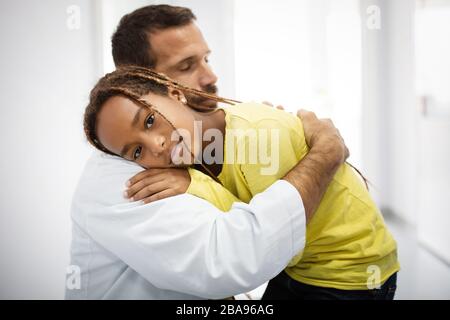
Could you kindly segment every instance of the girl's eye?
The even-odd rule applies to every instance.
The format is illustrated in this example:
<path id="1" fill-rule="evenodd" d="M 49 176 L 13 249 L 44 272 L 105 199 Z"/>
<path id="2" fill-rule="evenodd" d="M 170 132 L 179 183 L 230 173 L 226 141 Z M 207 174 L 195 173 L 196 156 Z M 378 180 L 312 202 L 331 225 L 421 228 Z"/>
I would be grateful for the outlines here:
<path id="1" fill-rule="evenodd" d="M 140 147 L 136 148 L 133 154 L 133 159 L 136 160 L 140 157 L 142 149 L 143 148 Z"/>
<path id="2" fill-rule="evenodd" d="M 152 114 L 146 119 L 145 123 L 145 127 L 148 129 L 151 128 L 154 122 L 155 118 L 154 114 Z"/>

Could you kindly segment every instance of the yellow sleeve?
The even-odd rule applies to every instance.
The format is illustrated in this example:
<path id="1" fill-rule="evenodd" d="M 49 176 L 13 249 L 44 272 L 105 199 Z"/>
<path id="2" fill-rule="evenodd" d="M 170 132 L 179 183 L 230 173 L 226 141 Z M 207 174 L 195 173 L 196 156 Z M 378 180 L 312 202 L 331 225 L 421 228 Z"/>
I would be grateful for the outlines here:
<path id="1" fill-rule="evenodd" d="M 214 205 L 219 209 L 225 212 L 229 211 L 231 207 L 234 202 L 242 202 L 229 191 L 210 177 L 203 173 L 199 171 L 192 168 L 188 169 L 191 178 L 191 182 L 186 192 L 193 195 L 203 199 L 209 202 Z"/>

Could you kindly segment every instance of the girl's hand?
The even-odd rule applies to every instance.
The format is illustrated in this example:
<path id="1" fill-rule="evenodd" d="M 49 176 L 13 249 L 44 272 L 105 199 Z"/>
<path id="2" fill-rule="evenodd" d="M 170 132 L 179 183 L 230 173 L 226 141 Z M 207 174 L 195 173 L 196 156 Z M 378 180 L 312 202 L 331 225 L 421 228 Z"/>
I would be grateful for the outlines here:
<path id="1" fill-rule="evenodd" d="M 148 169 L 141 172 L 132 177 L 127 183 L 127 188 L 124 193 L 124 197 L 130 199 L 130 201 L 137 201 L 141 200 L 145 203 L 147 203 L 173 196 L 185 193 L 189 186 L 191 180 L 187 169 L 183 168 L 168 168 L 164 169 Z"/>

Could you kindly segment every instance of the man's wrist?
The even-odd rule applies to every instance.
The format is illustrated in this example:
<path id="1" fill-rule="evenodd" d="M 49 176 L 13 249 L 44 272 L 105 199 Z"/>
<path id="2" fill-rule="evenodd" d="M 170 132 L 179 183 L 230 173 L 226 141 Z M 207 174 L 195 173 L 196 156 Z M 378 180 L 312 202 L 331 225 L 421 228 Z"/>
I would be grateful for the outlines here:
<path id="1" fill-rule="evenodd" d="M 323 138 L 318 140 L 310 150 L 306 157 L 301 160 L 283 179 L 293 185 L 299 192 L 304 205 L 307 223 L 309 222 L 318 206 L 321 199 L 334 175 L 344 160 L 342 148 L 339 141 L 331 138 L 327 139 Z"/>
<path id="2" fill-rule="evenodd" d="M 344 163 L 346 156 L 345 152 L 346 148 L 338 137 L 321 137 L 323 138 L 316 139 L 310 150 L 310 153 L 314 153 L 322 156 L 324 160 L 321 164 L 325 166 L 329 169 L 326 171 L 335 171 L 338 167 Z"/>

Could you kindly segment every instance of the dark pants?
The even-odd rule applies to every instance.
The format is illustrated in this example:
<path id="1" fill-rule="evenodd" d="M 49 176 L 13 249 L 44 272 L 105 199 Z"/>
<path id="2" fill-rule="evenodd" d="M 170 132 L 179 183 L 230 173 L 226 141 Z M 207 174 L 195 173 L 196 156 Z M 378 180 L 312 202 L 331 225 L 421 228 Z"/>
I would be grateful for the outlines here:
<path id="1" fill-rule="evenodd" d="M 393 274 L 379 289 L 363 290 L 344 290 L 314 286 L 305 284 L 297 281 L 291 278 L 283 271 L 281 273 L 270 281 L 264 294 L 261 300 L 288 300 L 292 299 L 301 300 L 393 300 L 396 289 L 397 273 Z"/>

